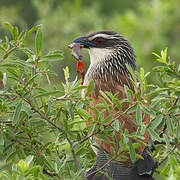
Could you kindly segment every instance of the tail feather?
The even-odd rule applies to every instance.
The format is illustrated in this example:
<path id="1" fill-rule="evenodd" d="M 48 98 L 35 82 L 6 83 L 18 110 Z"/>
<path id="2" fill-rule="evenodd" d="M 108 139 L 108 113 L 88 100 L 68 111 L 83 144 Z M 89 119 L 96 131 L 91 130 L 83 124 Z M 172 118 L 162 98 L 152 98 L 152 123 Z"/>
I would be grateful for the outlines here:
<path id="1" fill-rule="evenodd" d="M 147 174 L 152 172 L 154 168 L 155 164 L 152 157 L 149 152 L 148 148 L 145 148 L 143 153 L 142 156 L 144 159 L 138 159 L 135 163 L 135 165 L 137 169 L 138 174 L 141 175 Z"/>
<path id="2" fill-rule="evenodd" d="M 113 161 L 109 163 L 107 163 L 109 159 L 107 154 L 104 150 L 100 150 L 98 154 L 97 153 L 97 158 L 95 163 L 93 167 L 87 172 L 87 180 L 112 180 L 110 179 L 117 180 L 154 180 L 152 176 L 148 174 L 146 174 L 153 170 L 154 162 L 147 149 L 145 149 L 142 155 L 144 159 L 144 160 L 141 159 L 137 160 L 133 167 L 126 167 L 119 163 L 115 161 Z M 100 175 L 99 176 L 99 171 L 102 174 Z"/>

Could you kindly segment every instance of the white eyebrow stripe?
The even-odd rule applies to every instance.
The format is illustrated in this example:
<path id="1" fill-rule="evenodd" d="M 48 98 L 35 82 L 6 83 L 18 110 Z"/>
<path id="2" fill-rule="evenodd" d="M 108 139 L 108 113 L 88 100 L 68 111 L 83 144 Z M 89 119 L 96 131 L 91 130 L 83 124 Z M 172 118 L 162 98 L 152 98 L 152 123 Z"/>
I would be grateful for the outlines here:
<path id="1" fill-rule="evenodd" d="M 93 36 L 88 38 L 90 40 L 92 40 L 98 37 L 101 38 L 113 39 L 117 39 L 118 37 L 114 35 L 102 34 L 97 34 Z"/>

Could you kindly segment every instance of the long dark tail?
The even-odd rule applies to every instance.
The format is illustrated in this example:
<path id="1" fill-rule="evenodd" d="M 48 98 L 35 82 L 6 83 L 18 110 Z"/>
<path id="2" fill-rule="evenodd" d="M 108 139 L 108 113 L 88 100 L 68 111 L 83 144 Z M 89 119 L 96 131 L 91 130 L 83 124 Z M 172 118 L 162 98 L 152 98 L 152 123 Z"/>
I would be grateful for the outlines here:
<path id="1" fill-rule="evenodd" d="M 90 180 L 112 180 L 110 179 L 117 180 L 154 180 L 152 176 L 147 173 L 149 173 L 153 170 L 154 166 L 154 162 L 147 148 L 146 148 L 143 153 L 142 155 L 144 159 L 145 160 L 139 159 L 137 160 L 133 166 L 129 168 L 125 167 L 121 164 L 115 161 L 111 161 L 110 163 L 107 163 L 109 159 L 107 154 L 103 149 L 99 151 L 96 161 L 94 165 L 87 173 L 87 179 Z"/>

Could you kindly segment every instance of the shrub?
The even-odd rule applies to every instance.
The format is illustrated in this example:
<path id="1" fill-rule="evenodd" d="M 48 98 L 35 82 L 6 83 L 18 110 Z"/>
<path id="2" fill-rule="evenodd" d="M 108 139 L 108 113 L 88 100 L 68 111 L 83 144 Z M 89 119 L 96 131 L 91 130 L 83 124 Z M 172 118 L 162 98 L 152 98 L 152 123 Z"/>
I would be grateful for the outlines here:
<path id="1" fill-rule="evenodd" d="M 157 167 L 154 174 L 155 178 L 174 179 L 180 179 L 179 148 L 180 127 L 179 123 L 180 112 L 180 65 L 176 69 L 174 63 L 167 56 L 167 49 L 161 52 L 161 55 L 154 53 L 158 60 L 162 65 L 154 68 L 153 70 L 157 77 L 159 84 L 148 84 L 146 77 L 150 74 L 144 72 L 143 67 L 137 74 L 140 83 L 136 82 L 135 73 L 130 70 L 134 78 L 133 82 L 137 99 L 136 102 L 132 102 L 133 94 L 131 90 L 125 87 L 127 98 L 122 101 L 118 101 L 117 94 L 113 95 L 108 92 L 101 92 L 101 103 L 96 107 L 91 107 L 95 114 L 94 119 L 85 109 L 90 100 L 88 97 L 93 88 L 93 81 L 87 87 L 80 84 L 76 77 L 73 82 L 69 82 L 69 70 L 67 66 L 64 70 L 65 79 L 62 92 L 58 86 L 52 83 L 53 78 L 56 74 L 51 70 L 51 64 L 54 60 L 58 61 L 63 58 L 63 53 L 59 50 L 55 51 L 51 51 L 44 55 L 42 52 L 43 39 L 41 29 L 39 25 L 23 32 L 19 32 L 17 27 L 5 23 L 11 35 L 11 39 L 5 38 L 5 40 L 0 42 L 0 86 L 1 84 L 0 96 L 0 176 L 2 180 L 7 179 L 76 179 L 83 178 L 85 171 L 92 166 L 95 159 L 95 155 L 90 147 L 90 138 L 94 135 L 104 141 L 108 141 L 107 134 L 114 134 L 116 130 L 120 132 L 121 136 L 121 148 L 119 149 L 116 142 L 114 150 L 112 148 L 112 159 L 124 150 L 128 150 L 133 163 L 137 158 L 141 158 L 135 153 L 135 148 L 139 146 L 142 142 L 144 131 L 148 130 L 155 144 L 155 149 L 153 153 L 153 157 L 157 163 Z M 118 115 L 124 114 L 121 109 L 121 104 L 126 101 L 129 104 L 128 113 L 136 112 L 134 119 L 138 127 L 138 132 L 131 134 L 126 131 L 122 132 L 122 125 L 114 119 L 111 110 L 116 106 L 119 110 Z M 25 43 L 27 37 L 36 31 L 35 42 L 35 50 L 28 48 Z M 143 115 L 140 110 L 151 116 L 151 122 L 146 126 L 142 121 Z M 87 89 L 86 97 L 80 97 L 81 89 Z M 111 112 L 108 118 L 104 118 L 104 110 Z M 132 144 L 130 140 L 132 137 L 137 139 L 139 143 Z M 92 123 L 88 126 L 84 125 L 88 121 Z M 102 107 L 102 112 L 97 109 Z M 148 99 L 149 105 L 146 104 Z"/>

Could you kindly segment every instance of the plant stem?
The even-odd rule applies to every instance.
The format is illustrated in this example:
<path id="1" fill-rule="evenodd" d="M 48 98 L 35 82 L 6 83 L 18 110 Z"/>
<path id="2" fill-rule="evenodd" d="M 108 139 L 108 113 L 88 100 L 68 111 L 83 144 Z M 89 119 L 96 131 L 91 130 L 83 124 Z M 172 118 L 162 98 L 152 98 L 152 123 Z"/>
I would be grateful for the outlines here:
<path id="1" fill-rule="evenodd" d="M 87 180 L 84 170 L 83 172 L 79 162 L 78 161 L 76 157 L 75 152 L 73 148 L 73 144 L 69 138 L 67 136 L 66 138 L 67 140 L 70 145 L 71 152 L 73 157 L 74 162 L 77 167 L 80 172 L 81 170 L 81 176 L 85 179 L 83 180 Z"/>

